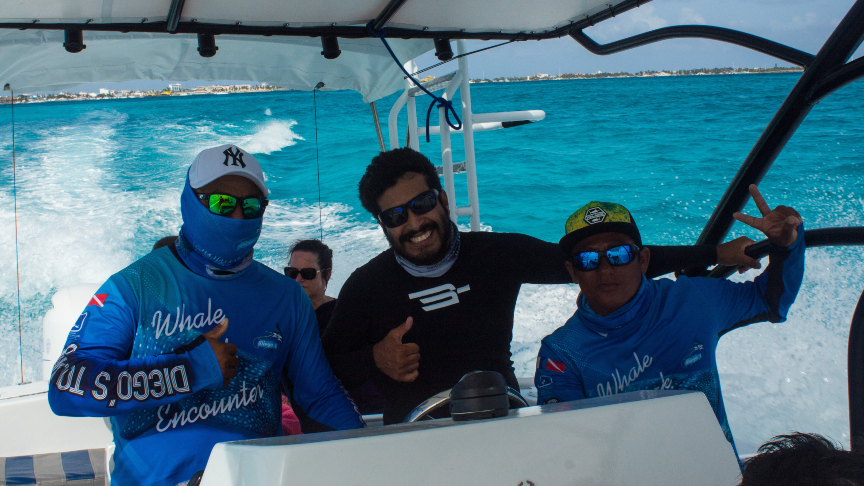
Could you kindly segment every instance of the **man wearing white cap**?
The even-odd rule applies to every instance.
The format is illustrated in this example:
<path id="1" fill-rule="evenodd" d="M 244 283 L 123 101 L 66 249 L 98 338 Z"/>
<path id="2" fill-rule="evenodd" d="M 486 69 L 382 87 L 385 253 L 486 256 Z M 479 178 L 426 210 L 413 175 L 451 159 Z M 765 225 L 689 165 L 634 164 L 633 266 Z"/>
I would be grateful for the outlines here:
<path id="1" fill-rule="evenodd" d="M 322 353 L 315 314 L 301 287 L 294 281 L 253 260 L 253 248 L 259 236 L 269 193 L 258 160 L 237 146 L 225 145 L 201 151 L 190 168 L 181 197 L 182 226 L 176 243 L 154 251 L 113 276 L 96 293 L 69 334 L 64 352 L 53 369 L 48 400 L 55 414 L 77 416 L 110 416 L 115 446 L 112 484 L 127 485 L 150 484 L 175 485 L 184 483 L 205 466 L 214 443 L 281 435 L 281 397 L 278 383 L 284 370 L 293 384 L 293 398 L 309 418 L 330 429 L 360 428 L 363 422 L 341 385 L 334 377 Z"/>

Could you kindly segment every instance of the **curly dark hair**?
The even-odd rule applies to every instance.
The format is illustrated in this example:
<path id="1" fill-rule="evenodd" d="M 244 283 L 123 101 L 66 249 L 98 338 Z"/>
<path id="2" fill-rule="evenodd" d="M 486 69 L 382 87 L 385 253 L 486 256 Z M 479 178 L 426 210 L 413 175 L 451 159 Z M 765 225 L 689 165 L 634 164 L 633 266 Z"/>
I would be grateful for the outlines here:
<path id="1" fill-rule="evenodd" d="M 795 433 L 777 436 L 760 447 L 757 455 L 745 460 L 740 486 L 864 486 L 864 454 L 844 450 L 829 440 L 817 434 Z"/>
<path id="2" fill-rule="evenodd" d="M 317 262 L 326 286 L 332 274 L 332 263 L 333 251 L 328 246 L 318 239 L 310 239 L 308 240 L 299 240 L 294 242 L 289 250 L 289 258 L 296 251 L 302 251 L 311 253 L 317 255 Z"/>
<path id="3" fill-rule="evenodd" d="M 443 190 L 435 167 L 426 156 L 410 148 L 398 148 L 393 150 L 384 152 L 373 158 L 359 184 L 359 195 L 362 206 L 373 215 L 380 213 L 381 209 L 378 205 L 377 201 L 385 191 L 396 184 L 398 180 L 408 173 L 417 173 L 423 176 L 428 187 L 432 189 Z"/>

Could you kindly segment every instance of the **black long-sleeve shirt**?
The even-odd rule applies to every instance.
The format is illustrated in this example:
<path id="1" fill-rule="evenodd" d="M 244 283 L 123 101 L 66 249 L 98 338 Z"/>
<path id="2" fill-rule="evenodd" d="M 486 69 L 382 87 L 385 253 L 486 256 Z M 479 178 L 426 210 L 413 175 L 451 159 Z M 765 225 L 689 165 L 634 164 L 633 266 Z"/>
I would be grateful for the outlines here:
<path id="1" fill-rule="evenodd" d="M 422 401 L 441 391 L 452 387 L 466 373 L 477 370 L 488 370 L 501 372 L 511 386 L 518 388 L 510 354 L 514 311 L 521 284 L 562 284 L 572 282 L 563 264 L 565 257 L 558 245 L 520 234 L 473 232 L 460 234 L 461 244 L 459 256 L 448 272 L 438 277 L 414 277 L 398 264 L 392 249 L 383 252 L 355 271 L 343 286 L 330 322 L 323 336 L 323 346 L 335 375 L 349 388 L 370 379 L 377 381 L 385 396 L 384 423 L 399 422 Z M 410 383 L 397 382 L 383 374 L 375 365 L 372 348 L 394 328 L 402 324 L 409 316 L 414 318 L 413 328 L 403 337 L 403 343 L 417 343 L 421 355 L 418 379 Z M 654 277 L 693 265 L 710 265 L 716 263 L 716 249 L 712 246 L 691 247 L 650 247 L 652 256 L 647 274 Z"/>

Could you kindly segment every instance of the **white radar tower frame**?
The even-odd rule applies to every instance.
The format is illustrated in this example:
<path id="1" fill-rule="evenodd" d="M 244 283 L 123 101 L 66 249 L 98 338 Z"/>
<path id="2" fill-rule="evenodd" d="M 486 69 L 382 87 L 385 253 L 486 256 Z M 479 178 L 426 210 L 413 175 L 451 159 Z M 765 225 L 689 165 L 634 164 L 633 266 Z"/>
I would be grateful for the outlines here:
<path id="1" fill-rule="evenodd" d="M 478 190 L 474 138 L 474 132 L 493 130 L 539 121 L 545 119 L 545 111 L 534 110 L 477 114 L 472 113 L 469 75 L 466 44 L 465 40 L 457 40 L 457 47 L 458 63 L 458 69 L 451 73 L 424 83 L 424 87 L 431 92 L 444 89 L 443 99 L 451 100 L 458 89 L 461 89 L 461 112 L 462 130 L 454 130 L 447 124 L 444 107 L 439 107 L 439 126 L 429 126 L 429 133 L 440 137 L 442 165 L 437 167 L 438 173 L 444 180 L 444 188 L 447 194 L 451 220 L 456 224 L 459 217 L 470 217 L 470 231 L 480 231 L 479 195 Z M 406 146 L 419 151 L 419 144 L 417 114 L 415 98 L 426 94 L 410 80 L 406 78 L 404 91 L 394 104 L 388 116 L 389 146 L 391 150 L 401 146 L 398 128 L 398 116 L 403 106 L 407 106 L 408 130 Z M 464 173 L 467 177 L 468 206 L 457 206 L 455 194 L 455 174 Z M 464 138 L 465 161 L 453 163 L 451 134 L 461 134 Z M 405 63 L 405 69 L 410 73 L 418 71 L 414 60 Z M 426 127 L 422 127 L 421 132 L 425 132 Z"/>

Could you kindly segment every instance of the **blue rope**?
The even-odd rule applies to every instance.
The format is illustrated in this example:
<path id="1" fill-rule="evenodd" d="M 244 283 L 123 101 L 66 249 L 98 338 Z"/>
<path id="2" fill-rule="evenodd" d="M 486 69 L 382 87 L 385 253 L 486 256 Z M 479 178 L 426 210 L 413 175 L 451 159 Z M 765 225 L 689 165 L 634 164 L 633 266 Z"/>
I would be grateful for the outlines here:
<path id="1" fill-rule="evenodd" d="M 430 130 L 429 126 L 430 122 L 431 112 L 434 107 L 445 107 L 445 119 L 447 124 L 454 130 L 460 130 L 462 127 L 462 123 L 452 104 L 452 101 L 437 96 L 428 90 L 407 71 L 394 53 L 386 39 L 386 29 L 375 30 L 373 26 L 374 19 L 367 24 L 367 28 L 371 36 L 380 39 L 396 63 L 407 77 L 419 88 L 433 99 L 427 111 L 426 124 L 426 138 L 427 144 L 430 140 Z M 456 120 L 456 125 L 450 120 L 450 113 L 452 113 Z"/>

